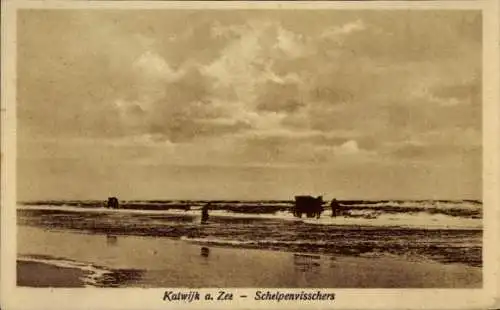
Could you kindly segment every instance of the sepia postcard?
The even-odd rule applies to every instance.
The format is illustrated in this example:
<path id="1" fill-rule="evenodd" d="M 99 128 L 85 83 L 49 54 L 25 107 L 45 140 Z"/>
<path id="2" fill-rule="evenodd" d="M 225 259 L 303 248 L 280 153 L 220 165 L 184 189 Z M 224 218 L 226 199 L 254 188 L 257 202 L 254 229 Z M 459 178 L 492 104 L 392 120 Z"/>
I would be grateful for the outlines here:
<path id="1" fill-rule="evenodd" d="M 322 2 L 4 1 L 2 7 L 1 309 L 481 309 L 500 307 L 498 262 L 499 208 L 500 194 L 499 3 L 495 1 Z"/>

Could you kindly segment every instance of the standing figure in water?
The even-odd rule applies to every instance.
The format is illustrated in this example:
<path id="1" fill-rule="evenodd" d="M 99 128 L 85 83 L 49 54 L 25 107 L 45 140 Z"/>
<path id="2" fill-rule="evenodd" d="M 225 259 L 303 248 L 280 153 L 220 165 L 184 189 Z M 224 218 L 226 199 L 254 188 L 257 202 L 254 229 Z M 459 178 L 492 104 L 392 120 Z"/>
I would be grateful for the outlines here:
<path id="1" fill-rule="evenodd" d="M 332 213 L 331 212 L 331 217 L 336 217 L 337 215 L 341 215 L 340 212 L 340 208 L 339 204 L 335 198 L 332 200 L 330 205 Z"/>
<path id="2" fill-rule="evenodd" d="M 208 221 L 209 216 L 209 212 L 208 212 L 210 205 L 210 203 L 207 203 L 207 204 L 203 206 L 202 210 L 201 223 L 204 224 Z"/>

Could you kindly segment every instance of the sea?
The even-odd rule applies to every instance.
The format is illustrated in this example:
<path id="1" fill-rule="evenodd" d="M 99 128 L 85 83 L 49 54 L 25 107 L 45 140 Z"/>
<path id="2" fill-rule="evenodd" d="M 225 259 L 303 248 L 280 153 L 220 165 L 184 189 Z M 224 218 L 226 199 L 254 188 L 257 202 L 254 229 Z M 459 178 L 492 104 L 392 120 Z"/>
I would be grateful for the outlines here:
<path id="1" fill-rule="evenodd" d="M 428 261 L 446 264 L 459 264 L 475 267 L 482 267 L 482 201 L 472 200 L 339 200 L 344 213 L 340 216 L 332 217 L 327 203 L 320 218 L 298 218 L 293 215 L 294 201 L 290 200 L 229 201 L 187 200 L 139 200 L 121 201 L 118 209 L 106 209 L 106 202 L 95 200 L 35 201 L 18 203 L 17 216 L 18 225 L 60 231 L 68 231 L 80 233 L 105 235 L 111 238 L 122 236 L 143 236 L 172 239 L 182 242 L 211 247 L 259 249 L 298 253 L 364 257 L 396 257 L 411 261 Z M 209 219 L 205 224 L 201 224 L 201 208 L 210 202 Z M 44 257 L 24 257 L 28 259 L 43 261 Z"/>

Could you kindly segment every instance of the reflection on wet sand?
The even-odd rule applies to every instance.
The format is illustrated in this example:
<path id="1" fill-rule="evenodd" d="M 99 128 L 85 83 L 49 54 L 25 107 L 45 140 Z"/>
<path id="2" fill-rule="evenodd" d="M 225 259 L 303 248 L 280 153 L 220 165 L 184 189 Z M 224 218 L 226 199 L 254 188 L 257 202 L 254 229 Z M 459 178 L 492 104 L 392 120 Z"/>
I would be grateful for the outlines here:
<path id="1" fill-rule="evenodd" d="M 106 239 L 107 245 L 113 245 L 113 246 L 117 245 L 118 238 L 116 237 L 118 236 L 112 235 L 106 235 Z"/>
<path id="2" fill-rule="evenodd" d="M 293 257 L 293 261 L 295 269 L 295 270 L 304 272 L 311 271 L 315 271 L 319 269 L 321 265 L 320 263 L 321 257 L 320 255 L 300 254 L 294 254 Z"/>
<path id="3" fill-rule="evenodd" d="M 201 247 L 201 256 L 206 257 L 208 257 L 210 252 L 210 249 L 207 247 Z"/>

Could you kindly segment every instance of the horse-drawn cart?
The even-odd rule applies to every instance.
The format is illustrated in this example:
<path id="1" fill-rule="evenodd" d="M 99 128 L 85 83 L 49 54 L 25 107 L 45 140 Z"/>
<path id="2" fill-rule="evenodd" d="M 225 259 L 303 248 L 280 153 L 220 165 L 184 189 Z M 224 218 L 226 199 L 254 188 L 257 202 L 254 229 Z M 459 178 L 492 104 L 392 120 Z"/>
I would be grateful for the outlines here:
<path id="1" fill-rule="evenodd" d="M 315 197 L 309 196 L 295 196 L 294 216 L 301 218 L 304 212 L 308 218 L 316 217 L 319 218 L 324 209 L 323 208 L 323 201 L 322 196 Z"/>

